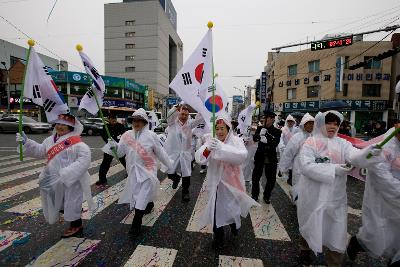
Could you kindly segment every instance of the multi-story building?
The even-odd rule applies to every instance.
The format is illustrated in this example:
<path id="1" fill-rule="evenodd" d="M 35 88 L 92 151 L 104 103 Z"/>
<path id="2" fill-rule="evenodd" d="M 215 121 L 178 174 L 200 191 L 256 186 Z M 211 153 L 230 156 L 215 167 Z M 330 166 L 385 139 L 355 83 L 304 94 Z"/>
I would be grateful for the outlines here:
<path id="1" fill-rule="evenodd" d="M 388 41 L 381 42 L 367 41 L 359 41 L 350 46 L 316 51 L 304 50 L 297 52 L 287 52 L 283 53 L 269 52 L 267 61 L 268 79 L 268 88 L 271 92 L 275 111 L 284 115 L 298 111 L 303 112 L 317 113 L 322 102 L 334 100 L 344 100 L 349 107 L 344 109 L 343 113 L 346 118 L 355 124 L 357 131 L 369 120 L 379 120 L 388 121 L 388 109 L 392 107 L 389 102 L 391 87 L 391 71 L 392 61 L 391 57 L 378 61 L 371 60 L 372 58 L 392 48 L 392 43 Z M 361 68 L 350 70 L 349 66 L 367 60 L 368 64 Z"/>
<path id="2" fill-rule="evenodd" d="M 108 75 L 131 79 L 137 82 L 148 86 L 149 90 L 154 90 L 154 101 L 150 101 L 156 110 L 160 110 L 166 101 L 166 97 L 170 94 L 169 84 L 182 66 L 182 55 L 183 45 L 177 33 L 177 14 L 170 0 L 125 0 L 121 3 L 117 3 L 105 4 L 104 12 L 105 24 L 105 73 Z"/>

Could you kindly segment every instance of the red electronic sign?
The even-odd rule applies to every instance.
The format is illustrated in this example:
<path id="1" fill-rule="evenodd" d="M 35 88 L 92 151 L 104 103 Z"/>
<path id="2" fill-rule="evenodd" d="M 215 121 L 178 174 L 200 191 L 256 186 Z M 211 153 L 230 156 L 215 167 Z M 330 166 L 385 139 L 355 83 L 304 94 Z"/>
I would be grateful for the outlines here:
<path id="1" fill-rule="evenodd" d="M 348 46 L 353 44 L 353 36 L 349 36 L 351 37 L 337 38 L 338 39 L 325 40 L 314 42 L 311 43 L 311 51 L 315 51 L 325 49 L 327 49 L 339 47 Z"/>

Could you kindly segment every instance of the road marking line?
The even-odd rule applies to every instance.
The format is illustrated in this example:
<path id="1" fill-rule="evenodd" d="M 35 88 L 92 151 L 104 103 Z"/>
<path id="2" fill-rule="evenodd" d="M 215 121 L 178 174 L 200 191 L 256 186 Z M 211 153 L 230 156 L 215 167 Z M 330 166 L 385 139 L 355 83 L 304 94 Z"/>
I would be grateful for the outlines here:
<path id="1" fill-rule="evenodd" d="M 6 156 L 0 157 L 0 161 L 7 160 L 15 158 L 19 158 L 19 155 L 9 155 L 11 156 Z"/>
<path id="2" fill-rule="evenodd" d="M 172 189 L 172 180 L 165 178 L 160 185 L 160 191 L 158 192 L 156 200 L 154 202 L 154 207 L 151 213 L 144 216 L 142 225 L 147 226 L 153 226 L 175 194 L 181 185 L 176 189 Z M 126 224 L 131 224 L 134 216 L 134 211 L 132 211 L 120 222 Z"/>
<path id="3" fill-rule="evenodd" d="M 172 267 L 178 251 L 174 249 L 160 248 L 150 246 L 138 245 L 137 247 L 124 266 L 125 267 L 135 267 L 139 266 L 143 267 L 147 266 L 168 267 Z"/>
<path id="4" fill-rule="evenodd" d="M 31 233 L 14 231 L 4 230 L 0 230 L 0 252 L 4 250 L 8 247 L 12 245 L 14 241 L 22 240 L 29 237 Z"/>
<path id="5" fill-rule="evenodd" d="M 8 160 L 0 163 L 0 166 L 4 166 L 13 164 L 18 163 L 23 163 L 19 160 L 21 159 L 16 159 L 12 160 Z M 35 158 L 28 157 L 23 159 L 25 160 L 23 161 L 29 161 Z"/>
<path id="6" fill-rule="evenodd" d="M 25 168 L 30 167 L 41 164 L 43 164 L 48 160 L 37 160 L 32 162 L 16 165 L 9 167 L 0 169 L 0 174 L 16 170 Z"/>
<path id="7" fill-rule="evenodd" d="M 250 267 L 263 267 L 263 263 L 262 260 L 258 259 L 247 258 L 230 256 L 220 255 L 219 256 L 219 267 L 239 267 L 243 266 Z"/>
<path id="8" fill-rule="evenodd" d="M 30 262 L 27 266 L 38 266 L 42 267 L 51 266 L 76 266 L 88 255 L 95 249 L 100 242 L 100 240 L 93 240 L 81 238 L 72 237 L 70 238 L 62 239 L 42 254 L 36 259 Z"/>
<path id="9" fill-rule="evenodd" d="M 208 194 L 206 182 L 205 178 L 202 187 L 200 191 L 194 208 L 191 217 L 187 226 L 186 231 L 195 232 L 208 233 L 212 233 L 212 225 L 207 225 L 207 226 L 203 228 L 199 228 L 198 224 L 201 214 L 203 210 L 206 206 L 208 201 Z"/>

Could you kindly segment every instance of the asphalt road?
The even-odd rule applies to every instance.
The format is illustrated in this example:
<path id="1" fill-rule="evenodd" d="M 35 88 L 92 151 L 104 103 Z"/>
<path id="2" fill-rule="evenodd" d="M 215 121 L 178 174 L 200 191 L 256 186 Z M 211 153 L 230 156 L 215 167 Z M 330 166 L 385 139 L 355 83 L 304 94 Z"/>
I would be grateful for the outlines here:
<path id="1" fill-rule="evenodd" d="M 130 226 L 125 217 L 130 213 L 128 206 L 117 204 L 117 200 L 126 180 L 126 174 L 122 167 L 114 161 L 108 186 L 97 187 L 93 183 L 92 191 L 97 207 L 96 213 L 89 219 L 84 212 L 84 238 L 61 240 L 60 236 L 67 226 L 65 223 L 47 224 L 44 220 L 40 207 L 39 191 L 37 185 L 38 173 L 46 162 L 35 159 L 26 159 L 22 163 L 18 161 L 14 134 L 0 134 L 0 266 L 24 266 L 28 264 L 35 266 L 202 266 L 300 266 L 298 262 L 298 247 L 299 235 L 295 208 L 290 202 L 287 192 L 290 187 L 280 179 L 273 193 L 270 206 L 262 203 L 262 207 L 253 209 L 249 215 L 242 220 L 242 226 L 237 237 L 232 236 L 226 228 L 226 243 L 223 249 L 217 250 L 212 248 L 212 233 L 207 229 L 198 229 L 196 222 L 200 211 L 205 204 L 206 194 L 203 187 L 205 174 L 200 174 L 198 166 L 194 168 L 190 188 L 191 199 L 189 203 L 181 203 L 181 189 L 173 190 L 170 182 L 163 173 L 159 173 L 160 187 L 155 208 L 152 213 L 144 218 L 143 233 L 135 240 L 130 240 L 127 234 Z M 349 234 L 355 234 L 361 222 L 360 213 L 364 183 L 349 177 L 348 181 L 349 211 L 348 222 Z M 92 176 L 92 183 L 96 182 L 102 155 L 101 148 L 104 143 L 99 136 L 82 137 L 92 150 L 92 165 L 89 171 Z M 363 254 L 354 264 L 346 260 L 346 266 L 386 266 L 383 261 L 375 260 Z M 320 254 L 314 261 L 314 265 L 324 265 L 324 258 Z M 47 135 L 29 135 L 29 137 L 41 142 Z"/>

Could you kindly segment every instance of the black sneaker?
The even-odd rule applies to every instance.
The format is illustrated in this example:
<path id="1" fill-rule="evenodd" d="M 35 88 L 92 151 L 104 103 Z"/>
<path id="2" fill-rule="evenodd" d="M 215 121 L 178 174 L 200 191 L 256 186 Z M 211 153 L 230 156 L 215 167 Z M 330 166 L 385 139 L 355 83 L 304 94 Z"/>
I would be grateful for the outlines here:
<path id="1" fill-rule="evenodd" d="M 360 245 L 357 239 L 356 240 L 356 236 L 352 236 L 350 240 L 346 251 L 347 253 L 347 255 L 351 261 L 354 261 L 357 257 L 358 252 L 363 252 L 364 250 Z"/>
<path id="2" fill-rule="evenodd" d="M 107 185 L 107 180 L 102 181 L 104 180 L 100 180 L 95 183 L 97 186 L 106 185 Z"/>
<path id="3" fill-rule="evenodd" d="M 61 237 L 62 238 L 78 237 L 82 237 L 83 235 L 83 226 L 78 226 L 80 227 L 76 227 L 67 229 Z"/>
<path id="4" fill-rule="evenodd" d="M 252 197 L 252 199 L 256 201 L 257 203 L 258 201 L 258 197 Z"/>
<path id="5" fill-rule="evenodd" d="M 182 202 L 189 202 L 190 200 L 190 198 L 189 193 L 182 193 Z"/>
<path id="6" fill-rule="evenodd" d="M 268 198 L 264 196 L 263 199 L 266 204 L 270 204 L 271 203 L 269 198 Z"/>
<path id="7" fill-rule="evenodd" d="M 305 266 L 310 266 L 312 262 L 311 254 L 311 250 L 301 250 L 300 253 L 300 263 Z"/>
<path id="8" fill-rule="evenodd" d="M 150 214 L 152 210 L 154 207 L 154 202 L 149 202 L 146 207 L 144 211 L 144 214 Z"/>

